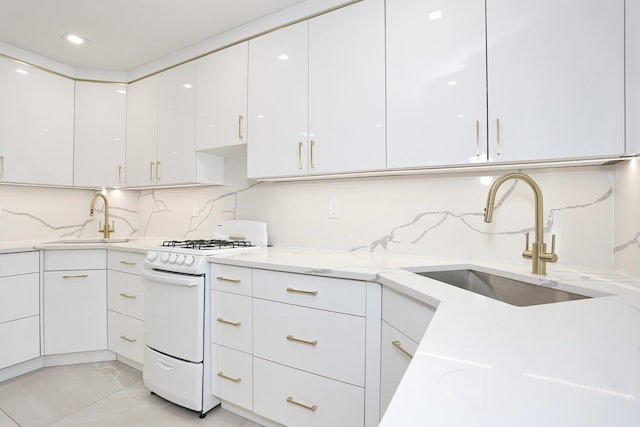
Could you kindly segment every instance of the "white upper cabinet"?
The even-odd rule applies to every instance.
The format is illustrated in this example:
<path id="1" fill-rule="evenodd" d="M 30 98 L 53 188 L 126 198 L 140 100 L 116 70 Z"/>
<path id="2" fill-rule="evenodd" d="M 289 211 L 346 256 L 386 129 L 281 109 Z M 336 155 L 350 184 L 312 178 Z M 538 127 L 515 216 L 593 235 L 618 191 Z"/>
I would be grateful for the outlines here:
<path id="1" fill-rule="evenodd" d="M 384 51 L 384 9 L 382 0 L 366 0 L 268 34 L 249 41 L 249 110 L 248 177 L 291 176 L 309 174 L 349 172 L 385 168 Z"/>
<path id="2" fill-rule="evenodd" d="M 0 181 L 7 182 L 54 185 L 73 185 L 73 175 L 74 81 L 13 60 L 0 58 L 0 117 Z"/>
<path id="3" fill-rule="evenodd" d="M 624 154 L 624 0 L 513 0 L 507 1 L 487 0 L 487 41 L 489 152 L 491 161 L 523 161 L 545 159 L 576 158 Z"/>
<path id="4" fill-rule="evenodd" d="M 127 101 L 127 135 L 126 154 L 127 186 L 133 187 L 144 186 L 158 186 L 182 184 L 221 184 L 223 179 L 223 158 L 207 153 L 196 153 L 194 144 L 195 102 L 195 62 L 190 62 L 129 85 Z"/>
<path id="5" fill-rule="evenodd" d="M 243 42 L 204 57 L 196 61 L 195 109 L 196 113 L 195 136 L 195 147 L 197 151 L 222 148 L 246 143 L 247 127 L 247 84 L 248 62 L 248 42 Z"/>
<path id="6" fill-rule="evenodd" d="M 387 167 L 394 168 L 457 164 L 486 161 L 487 112 L 485 37 L 485 14 L 483 1 L 473 0 L 446 1 L 442 0 L 387 0 L 387 128 Z"/>
<path id="7" fill-rule="evenodd" d="M 626 152 L 629 154 L 640 154 L 640 24 L 640 2 L 626 2 L 625 6 L 626 18 L 625 33 L 626 59 L 626 118 Z"/>
<path id="8" fill-rule="evenodd" d="M 125 169 L 126 93 L 127 85 L 77 81 L 75 88 L 75 124 L 74 147 L 74 185 L 86 187 L 122 187 L 125 183 Z"/>

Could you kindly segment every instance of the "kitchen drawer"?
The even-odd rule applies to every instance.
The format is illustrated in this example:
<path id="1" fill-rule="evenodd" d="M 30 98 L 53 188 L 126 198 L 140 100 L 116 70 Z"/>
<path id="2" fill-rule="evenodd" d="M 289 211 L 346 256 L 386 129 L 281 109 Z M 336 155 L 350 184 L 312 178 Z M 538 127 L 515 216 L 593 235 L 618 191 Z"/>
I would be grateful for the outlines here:
<path id="1" fill-rule="evenodd" d="M 144 330 L 144 325 L 143 321 L 117 313 L 112 311 L 108 311 L 108 349 L 129 359 L 142 364 L 144 357 L 144 344 L 143 340 Z"/>
<path id="2" fill-rule="evenodd" d="M 252 366 L 252 356 L 220 345 L 212 344 L 212 394 L 221 399 L 239 406 L 248 410 L 252 410 L 253 383 L 252 378 L 253 371 Z"/>
<path id="3" fill-rule="evenodd" d="M 397 292 L 387 287 L 383 287 L 382 294 L 382 319 L 386 321 L 398 330 L 403 333 L 416 342 L 420 342 L 435 312 L 434 308 L 412 298 Z"/>
<path id="4" fill-rule="evenodd" d="M 142 277 L 138 275 L 109 270 L 108 272 L 108 309 L 142 320 L 144 319 L 144 297 L 145 287 Z"/>
<path id="5" fill-rule="evenodd" d="M 288 426 L 323 427 L 329 426 L 336 427 L 355 427 L 364 425 L 364 389 L 354 386 L 277 364 L 254 357 L 254 412 L 260 415 Z"/>
<path id="6" fill-rule="evenodd" d="M 365 370 L 365 318 L 269 301 L 254 299 L 254 355 L 269 360 L 360 386 L 364 386 Z"/>
<path id="7" fill-rule="evenodd" d="M 252 323 L 253 318 L 252 309 L 252 300 L 250 297 L 218 291 L 211 291 L 211 298 L 212 314 L 211 319 L 212 325 L 211 332 L 211 341 L 215 343 L 230 347 L 248 353 L 252 352 Z"/>
<path id="8" fill-rule="evenodd" d="M 33 316 L 0 324 L 0 340 L 2 351 L 0 351 L 0 369 L 28 360 L 35 358 L 40 356 L 40 316 Z"/>
<path id="9" fill-rule="evenodd" d="M 365 307 L 366 301 L 366 290 L 365 283 L 360 281 L 322 277 L 265 270 L 254 269 L 254 297 L 309 307 L 364 316 L 366 311 Z"/>
<path id="10" fill-rule="evenodd" d="M 253 273 L 251 268 L 238 267 L 220 264 L 211 264 L 212 289 L 250 296 L 252 295 L 252 291 Z"/>
<path id="11" fill-rule="evenodd" d="M 140 275 L 144 267 L 145 255 L 143 254 L 121 251 L 108 250 L 108 269 L 128 273 Z"/>
<path id="12" fill-rule="evenodd" d="M 418 343 L 414 341 L 394 328 L 383 320 L 382 325 L 381 360 L 380 414 L 381 418 L 392 398 L 410 362 L 418 347 Z"/>
<path id="13" fill-rule="evenodd" d="M 36 317 L 39 313 L 39 304 L 40 300 L 39 295 L 39 273 L 31 273 L 27 274 L 0 278 L 0 323 L 36 315 Z"/>
<path id="14" fill-rule="evenodd" d="M 102 249 L 96 249 L 90 250 L 86 249 L 84 250 L 49 250 L 45 251 L 45 271 L 68 270 L 81 270 L 106 269 L 106 250 Z"/>
<path id="15" fill-rule="evenodd" d="M 9 253 L 0 255 L 0 277 L 10 276 L 28 273 L 39 273 L 39 252 L 34 251 L 32 252 Z"/>

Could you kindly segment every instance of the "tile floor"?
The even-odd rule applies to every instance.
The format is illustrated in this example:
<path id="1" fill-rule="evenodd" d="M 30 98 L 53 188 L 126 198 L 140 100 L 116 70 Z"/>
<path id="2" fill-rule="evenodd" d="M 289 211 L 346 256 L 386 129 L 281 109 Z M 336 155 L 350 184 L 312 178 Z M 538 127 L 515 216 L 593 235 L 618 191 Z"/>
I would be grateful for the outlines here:
<path id="1" fill-rule="evenodd" d="M 210 411 L 204 419 L 200 419 L 196 413 L 170 403 L 150 393 L 143 385 L 141 372 L 117 361 L 52 367 L 41 369 L 0 383 L 0 427 L 83 426 L 152 426 L 156 427 L 167 426 L 236 427 L 256 427 L 259 425 L 218 407 Z"/>

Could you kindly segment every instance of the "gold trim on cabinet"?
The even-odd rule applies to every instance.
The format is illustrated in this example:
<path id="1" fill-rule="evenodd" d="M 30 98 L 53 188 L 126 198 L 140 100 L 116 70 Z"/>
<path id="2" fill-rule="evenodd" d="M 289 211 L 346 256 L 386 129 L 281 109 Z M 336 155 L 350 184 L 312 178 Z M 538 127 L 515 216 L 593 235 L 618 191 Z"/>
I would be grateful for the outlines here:
<path id="1" fill-rule="evenodd" d="M 299 164 L 298 169 L 302 170 L 303 169 L 302 154 L 303 147 L 303 143 L 304 142 L 300 141 L 298 143 L 298 150 Z"/>
<path id="2" fill-rule="evenodd" d="M 156 161 L 155 168 L 155 181 L 158 182 L 161 180 L 160 173 L 160 161 Z"/>
<path id="3" fill-rule="evenodd" d="M 118 168 L 118 183 L 121 184 L 122 184 L 122 165 L 119 165 Z"/>
<path id="4" fill-rule="evenodd" d="M 301 407 L 312 411 L 316 411 L 318 407 L 316 406 L 318 405 L 311 405 L 311 406 L 295 401 L 293 397 L 292 396 L 288 396 L 286 400 L 288 402 L 296 405 Z"/>
<path id="5" fill-rule="evenodd" d="M 312 291 L 302 290 L 291 288 L 287 288 L 286 291 L 290 293 L 296 293 L 301 294 L 314 296 L 318 295 L 318 291 Z"/>
<path id="6" fill-rule="evenodd" d="M 218 276 L 217 275 L 216 280 L 228 282 L 235 283 L 240 283 L 241 281 L 241 279 L 235 279 L 227 278 L 222 276 Z"/>
<path id="7" fill-rule="evenodd" d="M 285 338 L 288 340 L 300 343 L 307 344 L 312 346 L 316 346 L 318 343 L 318 341 L 316 340 L 310 341 L 297 338 L 291 335 L 289 335 Z"/>
<path id="8" fill-rule="evenodd" d="M 244 116 L 240 114 L 238 117 L 238 136 L 240 140 L 242 140 L 244 139 L 243 132 L 243 126 Z"/>
<path id="9" fill-rule="evenodd" d="M 500 128 L 500 119 L 496 117 L 496 155 L 499 156 L 501 155 L 501 147 Z"/>
<path id="10" fill-rule="evenodd" d="M 475 128 L 476 132 L 476 157 L 479 157 L 480 155 L 480 121 L 478 120 L 476 120 Z"/>
<path id="11" fill-rule="evenodd" d="M 236 322 L 228 321 L 221 317 L 216 319 L 217 321 L 218 322 L 238 327 L 241 326 L 241 322 Z"/>
<path id="12" fill-rule="evenodd" d="M 131 299 L 135 299 L 138 297 L 134 294 L 124 293 L 120 293 L 119 295 L 126 298 Z"/>
<path id="13" fill-rule="evenodd" d="M 121 263 L 119 264 L 121 264 L 129 266 L 134 266 L 138 264 L 136 262 L 132 262 L 123 260 L 119 262 Z"/>
<path id="14" fill-rule="evenodd" d="M 241 382 L 242 379 L 240 378 L 235 378 L 225 375 L 223 371 L 221 371 L 217 373 L 217 376 L 234 382 L 237 383 Z"/>
<path id="15" fill-rule="evenodd" d="M 88 276 L 88 274 L 83 274 L 85 275 L 62 275 L 63 279 L 83 278 L 87 278 Z"/>
<path id="16" fill-rule="evenodd" d="M 154 167 L 155 163 L 156 162 L 150 162 L 150 172 L 149 177 L 150 181 L 154 182 L 153 171 Z"/>
<path id="17" fill-rule="evenodd" d="M 395 340 L 391 342 L 392 345 L 402 353 L 410 359 L 414 358 L 413 357 L 408 351 L 403 348 L 401 343 L 399 340 Z"/>
<path id="18" fill-rule="evenodd" d="M 316 144 L 315 140 L 311 140 L 310 143 L 310 166 L 311 168 L 315 168 L 314 154 L 315 150 L 315 144 Z"/>
<path id="19" fill-rule="evenodd" d="M 135 338 L 130 338 L 125 335 L 123 335 L 119 337 L 121 338 L 121 339 L 131 343 L 133 343 L 137 341 Z"/>

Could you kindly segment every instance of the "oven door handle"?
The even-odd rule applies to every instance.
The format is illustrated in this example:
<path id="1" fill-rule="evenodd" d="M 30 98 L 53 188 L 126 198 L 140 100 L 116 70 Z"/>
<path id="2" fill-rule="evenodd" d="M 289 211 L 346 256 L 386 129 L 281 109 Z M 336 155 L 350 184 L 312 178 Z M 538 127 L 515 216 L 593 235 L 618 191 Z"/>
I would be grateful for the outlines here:
<path id="1" fill-rule="evenodd" d="M 202 280 L 202 276 L 191 276 L 183 275 L 175 273 L 167 273 L 155 271 L 145 270 L 142 272 L 142 276 L 146 279 L 152 282 L 168 285 L 183 286 L 191 287 L 196 286 L 200 284 Z"/>

